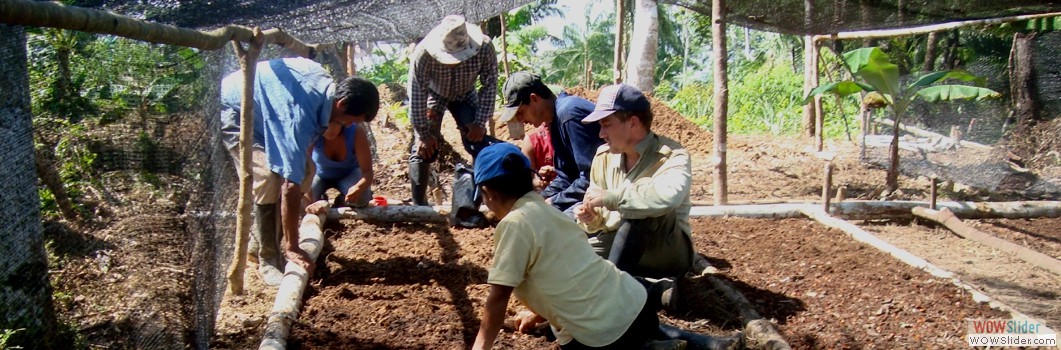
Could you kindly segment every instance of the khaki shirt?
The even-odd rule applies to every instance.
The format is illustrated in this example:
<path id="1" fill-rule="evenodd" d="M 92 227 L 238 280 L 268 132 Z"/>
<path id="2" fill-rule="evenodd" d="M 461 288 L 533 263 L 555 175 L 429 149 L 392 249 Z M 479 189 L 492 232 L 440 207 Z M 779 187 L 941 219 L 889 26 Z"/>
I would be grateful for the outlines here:
<path id="1" fill-rule="evenodd" d="M 635 151 L 640 155 L 640 159 L 629 172 L 624 169 L 625 155 L 610 153 L 608 144 L 601 146 L 593 160 L 590 175 L 590 189 L 596 188 L 603 189 L 606 193 L 604 197 L 604 207 L 597 209 L 598 217 L 590 223 L 578 223 L 588 233 L 617 231 L 623 219 L 638 219 L 661 216 L 674 210 L 680 230 L 691 237 L 691 228 L 688 218 L 691 206 L 690 194 L 691 182 L 691 161 L 688 151 L 676 141 L 650 132 L 645 138 L 635 146 Z"/>

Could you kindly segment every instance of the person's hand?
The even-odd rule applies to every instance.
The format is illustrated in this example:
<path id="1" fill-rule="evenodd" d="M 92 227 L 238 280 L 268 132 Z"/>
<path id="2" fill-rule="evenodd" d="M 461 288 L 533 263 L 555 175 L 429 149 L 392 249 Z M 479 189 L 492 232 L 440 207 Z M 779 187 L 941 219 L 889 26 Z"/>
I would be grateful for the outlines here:
<path id="1" fill-rule="evenodd" d="M 583 204 L 589 208 L 586 209 L 593 209 L 605 206 L 604 205 L 604 201 L 605 191 L 599 188 L 589 188 L 586 193 L 583 200 Z"/>
<path id="2" fill-rule="evenodd" d="M 546 320 L 544 318 L 530 310 L 521 310 L 515 317 L 515 329 L 521 333 L 530 334 L 535 328 L 535 327 Z"/>
<path id="3" fill-rule="evenodd" d="M 420 145 L 418 149 L 418 155 L 422 158 L 430 158 L 435 155 L 438 149 L 438 140 L 432 136 L 420 138 Z"/>
<path id="4" fill-rule="evenodd" d="M 329 202 L 326 200 L 319 200 L 307 206 L 305 210 L 307 214 L 317 215 L 326 214 L 329 208 Z"/>
<path id="5" fill-rule="evenodd" d="M 575 213 L 576 219 L 580 222 L 585 223 L 589 223 L 595 220 L 597 216 L 596 211 L 587 207 L 584 203 L 576 204 L 573 210 L 574 215 Z"/>
<path id="6" fill-rule="evenodd" d="M 470 125 L 466 128 L 468 129 L 466 137 L 469 141 L 474 142 L 481 142 L 486 134 L 486 130 L 483 126 L 477 125 Z"/>
<path id="7" fill-rule="evenodd" d="M 295 263 L 307 271 L 307 276 L 312 276 L 315 266 L 307 253 L 299 247 L 297 245 L 285 244 L 284 249 L 284 255 L 287 260 Z"/>
<path id="8" fill-rule="evenodd" d="M 550 182 L 556 178 L 557 174 L 556 169 L 552 166 L 546 165 L 539 168 L 538 173 L 538 177 L 542 179 L 546 183 Z"/>
<path id="9" fill-rule="evenodd" d="M 348 206 L 352 207 L 356 205 L 360 205 L 360 200 L 364 193 L 367 189 L 367 186 L 363 186 L 360 182 L 356 184 L 349 189 L 347 194 L 344 199 Z"/>

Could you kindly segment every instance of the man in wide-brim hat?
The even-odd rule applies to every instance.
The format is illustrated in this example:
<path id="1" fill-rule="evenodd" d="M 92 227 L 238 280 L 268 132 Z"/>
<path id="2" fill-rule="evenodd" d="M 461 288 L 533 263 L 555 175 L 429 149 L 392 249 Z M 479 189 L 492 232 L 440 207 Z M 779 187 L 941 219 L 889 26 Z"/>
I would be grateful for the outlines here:
<path id="1" fill-rule="evenodd" d="M 431 30 L 416 47 L 410 59 L 409 78 L 409 94 L 410 98 L 409 115 L 415 133 L 409 161 L 410 178 L 413 202 L 417 205 L 427 205 L 426 190 L 430 164 L 436 160 L 442 139 L 440 131 L 442 114 L 449 109 L 460 131 L 464 147 L 474 158 L 482 148 L 500 141 L 486 134 L 486 125 L 494 111 L 498 74 L 496 53 L 490 39 L 475 25 L 467 23 L 462 16 L 451 15 L 444 18 L 440 24 Z M 475 86 L 477 79 L 482 87 L 476 92 Z"/>

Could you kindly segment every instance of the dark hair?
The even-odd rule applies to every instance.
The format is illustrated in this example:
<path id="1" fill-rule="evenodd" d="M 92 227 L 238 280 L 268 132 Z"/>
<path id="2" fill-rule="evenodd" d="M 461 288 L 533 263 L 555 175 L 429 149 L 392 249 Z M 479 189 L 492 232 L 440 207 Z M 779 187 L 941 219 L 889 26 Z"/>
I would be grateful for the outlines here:
<path id="1" fill-rule="evenodd" d="M 376 86 L 371 82 L 365 79 L 357 77 L 348 77 L 340 82 L 336 89 L 336 99 L 346 98 L 346 103 L 345 114 L 352 115 L 365 115 L 365 122 L 371 122 L 377 114 L 380 103 L 379 92 Z"/>
<path id="2" fill-rule="evenodd" d="M 633 117 L 637 117 L 641 122 L 645 126 L 646 130 L 651 131 L 651 127 L 654 115 L 651 109 L 644 111 L 624 111 L 618 112 L 614 114 L 618 120 L 622 123 L 626 122 Z"/>
<path id="3" fill-rule="evenodd" d="M 527 168 L 522 154 L 515 153 L 511 153 L 504 156 L 501 163 L 501 167 L 505 170 L 505 174 L 483 182 L 481 186 L 486 187 L 508 199 L 519 198 L 533 190 L 533 174 L 531 169 Z"/>
<path id="4" fill-rule="evenodd" d="M 526 96 L 527 96 L 528 101 L 521 101 L 524 102 L 528 102 L 530 94 L 533 93 L 539 95 L 541 98 L 549 100 L 554 99 L 556 96 L 554 92 L 543 83 L 539 81 L 537 84 L 533 84 L 529 87 L 529 91 Z"/>

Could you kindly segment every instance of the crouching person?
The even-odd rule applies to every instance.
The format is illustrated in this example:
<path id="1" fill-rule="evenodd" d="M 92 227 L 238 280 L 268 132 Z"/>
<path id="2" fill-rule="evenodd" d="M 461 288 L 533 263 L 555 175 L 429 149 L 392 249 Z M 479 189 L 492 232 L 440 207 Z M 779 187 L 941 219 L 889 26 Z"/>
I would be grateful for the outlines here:
<path id="1" fill-rule="evenodd" d="M 533 174 L 528 160 L 517 147 L 504 143 L 487 146 L 475 161 L 475 180 L 489 209 L 501 219 L 493 235 L 495 249 L 488 279 L 490 291 L 484 306 L 483 319 L 472 349 L 490 349 L 503 324 L 509 299 L 512 294 L 534 313 L 520 319 L 518 329 L 530 329 L 539 323 L 548 321 L 552 332 L 563 349 L 640 349 L 646 346 L 682 349 L 689 343 L 696 348 L 718 349 L 727 348 L 737 341 L 733 338 L 717 338 L 686 332 L 666 326 L 661 327 L 654 304 L 647 302 L 649 293 L 644 284 L 597 255 L 586 240 L 584 232 L 566 215 L 546 203 L 542 197 L 533 191 Z"/>

